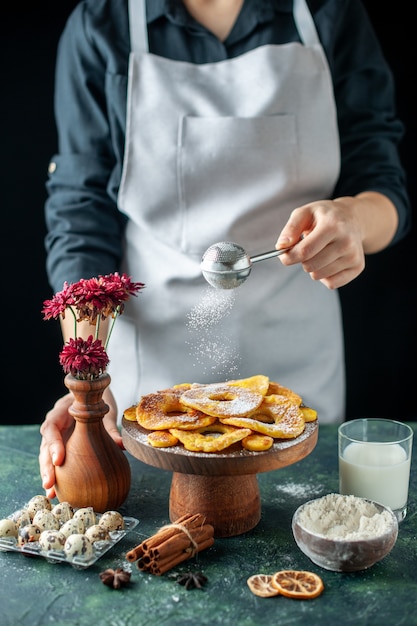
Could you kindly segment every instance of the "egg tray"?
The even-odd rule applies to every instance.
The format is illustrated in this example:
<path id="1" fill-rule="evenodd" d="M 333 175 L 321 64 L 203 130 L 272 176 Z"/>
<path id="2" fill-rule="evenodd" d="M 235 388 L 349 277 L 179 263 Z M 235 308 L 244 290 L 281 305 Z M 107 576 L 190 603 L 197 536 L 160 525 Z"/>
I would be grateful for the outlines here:
<path id="1" fill-rule="evenodd" d="M 16 538 L 6 539 L 0 536 L 0 551 L 11 551 L 18 552 L 29 557 L 40 557 L 44 558 L 51 563 L 57 563 L 61 562 L 68 563 L 76 569 L 85 569 L 93 565 L 98 560 L 124 537 L 138 525 L 139 520 L 132 517 L 123 517 L 124 521 L 124 530 L 110 531 L 110 539 L 101 541 L 97 541 L 93 543 L 93 555 L 89 558 L 84 560 L 77 557 L 69 557 L 62 551 L 54 551 L 56 550 L 46 551 L 42 550 L 38 542 L 32 542 L 21 545 L 18 545 Z M 97 521 L 102 516 L 96 513 Z"/>

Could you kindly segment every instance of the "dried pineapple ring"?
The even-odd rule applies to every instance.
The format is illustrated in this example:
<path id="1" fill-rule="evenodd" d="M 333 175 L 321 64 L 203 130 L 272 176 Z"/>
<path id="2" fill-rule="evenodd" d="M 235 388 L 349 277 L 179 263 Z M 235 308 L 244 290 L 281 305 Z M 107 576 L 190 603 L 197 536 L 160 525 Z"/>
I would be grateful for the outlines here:
<path id="1" fill-rule="evenodd" d="M 229 380 L 226 384 L 239 387 L 248 389 L 254 392 L 259 393 L 263 396 L 267 394 L 269 387 L 270 382 L 268 377 L 264 375 L 255 375 L 246 379 Z"/>
<path id="2" fill-rule="evenodd" d="M 136 422 L 137 421 L 136 416 L 136 405 L 133 405 L 127 409 L 124 410 L 123 415 L 128 421 L 132 421 Z"/>
<path id="3" fill-rule="evenodd" d="M 265 397 L 259 409 L 252 413 L 251 417 L 238 417 L 220 418 L 221 423 L 237 426 L 243 428 L 249 428 L 253 431 L 275 438 L 286 439 L 294 438 L 300 435 L 305 429 L 305 423 L 301 409 L 283 396 L 273 395 Z"/>
<path id="4" fill-rule="evenodd" d="M 261 405 L 263 398 L 261 394 L 242 387 L 234 386 L 224 383 L 220 383 L 194 387 L 182 393 L 180 401 L 182 405 L 201 411 L 208 415 L 216 417 L 233 416 L 242 416 L 250 414 L 254 411 Z"/>
<path id="5" fill-rule="evenodd" d="M 180 399 L 183 389 L 177 390 L 169 389 L 146 395 L 141 398 L 136 408 L 136 417 L 137 421 L 142 427 L 152 431 L 157 430 L 168 430 L 169 428 L 194 429 L 207 426 L 214 422 L 215 418 L 207 415 L 198 410 L 194 410 L 184 406 L 180 403 Z"/>
<path id="6" fill-rule="evenodd" d="M 156 430 L 158 431 L 153 431 L 148 435 L 147 439 L 149 444 L 157 448 L 170 447 L 175 446 L 178 442 L 178 438 L 173 435 L 167 430 Z"/>
<path id="7" fill-rule="evenodd" d="M 222 450 L 241 440 L 245 437 L 251 434 L 251 430 L 244 428 L 235 428 L 235 427 L 218 423 L 191 431 L 184 431 L 181 429 L 169 429 L 170 433 L 181 441 L 187 450 L 197 452 L 217 452 Z M 209 433 L 217 433 L 212 435 Z"/>
<path id="8" fill-rule="evenodd" d="M 263 451 L 267 450 L 271 448 L 273 444 L 273 438 L 269 436 L 260 434 L 253 433 L 242 439 L 242 447 L 250 451 Z"/>
<path id="9" fill-rule="evenodd" d="M 302 412 L 303 416 L 305 422 L 311 422 L 316 420 L 318 416 L 316 411 L 310 407 L 302 406 L 300 408 Z"/>
<path id="10" fill-rule="evenodd" d="M 247 584 L 251 592 L 256 595 L 262 597 L 272 597 L 280 594 L 276 587 L 273 587 L 271 583 L 272 577 L 271 575 L 261 574 L 256 574 L 247 579 Z"/>
<path id="11" fill-rule="evenodd" d="M 300 406 L 302 402 L 302 398 L 292 390 L 278 383 L 279 382 L 270 381 L 269 387 L 266 395 L 278 395 L 287 397 L 291 402 Z"/>

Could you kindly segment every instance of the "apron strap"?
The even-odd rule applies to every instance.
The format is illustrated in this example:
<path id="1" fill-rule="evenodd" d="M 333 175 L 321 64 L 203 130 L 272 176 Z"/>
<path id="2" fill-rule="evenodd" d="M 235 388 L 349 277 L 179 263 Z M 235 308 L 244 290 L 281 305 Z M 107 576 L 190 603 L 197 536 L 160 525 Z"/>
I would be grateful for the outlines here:
<path id="1" fill-rule="evenodd" d="M 320 44 L 320 42 L 316 28 L 311 14 L 307 5 L 306 0 L 294 0 L 293 7 L 293 16 L 301 39 L 305 46 L 311 46 Z"/>
<path id="2" fill-rule="evenodd" d="M 129 0 L 129 25 L 130 33 L 131 51 L 135 53 L 148 53 L 149 49 L 146 16 L 146 0 Z M 294 20 L 301 39 L 305 46 L 310 46 L 320 44 L 320 42 L 314 22 L 305 0 L 294 0 L 293 11 Z"/>
<path id="3" fill-rule="evenodd" d="M 137 54 L 149 53 L 149 49 L 146 16 L 146 0 L 129 0 L 129 25 L 130 37 L 131 51 Z"/>

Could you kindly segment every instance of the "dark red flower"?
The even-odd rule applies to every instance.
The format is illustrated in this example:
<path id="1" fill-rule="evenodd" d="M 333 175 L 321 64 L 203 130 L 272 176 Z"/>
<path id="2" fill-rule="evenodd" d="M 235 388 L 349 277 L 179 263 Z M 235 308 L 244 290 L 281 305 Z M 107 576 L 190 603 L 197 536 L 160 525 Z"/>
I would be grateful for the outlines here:
<path id="1" fill-rule="evenodd" d="M 87 340 L 81 338 L 71 339 L 66 343 L 60 354 L 60 361 L 65 373 L 70 373 L 79 379 L 88 380 L 99 377 L 105 370 L 109 362 L 108 356 L 100 340 L 96 340 L 90 335 Z"/>
<path id="2" fill-rule="evenodd" d="M 120 275 L 116 273 L 95 278 L 83 279 L 72 285 L 71 294 L 74 300 L 74 304 L 77 310 L 77 321 L 89 321 L 89 323 L 95 325 L 97 322 L 97 318 L 102 319 L 109 317 L 114 317 L 122 314 L 124 307 L 124 303 L 128 300 L 131 295 L 137 295 L 137 292 L 144 287 L 144 283 L 134 283 L 126 274 Z"/>
<path id="3" fill-rule="evenodd" d="M 72 286 L 68 286 L 68 284 L 64 282 L 64 287 L 62 291 L 56 293 L 51 300 L 44 300 L 42 312 L 44 320 L 53 319 L 58 319 L 60 316 L 65 317 L 65 311 L 74 304 L 74 299 L 72 293 Z"/>
<path id="4" fill-rule="evenodd" d="M 75 333 L 75 339 L 70 339 L 64 347 L 60 355 L 60 362 L 66 373 L 70 373 L 81 379 L 89 379 L 97 377 L 104 372 L 109 361 L 106 350 L 116 318 L 123 313 L 125 303 L 131 295 L 136 295 L 144 287 L 143 283 L 132 281 L 130 277 L 125 274 L 120 275 L 117 272 L 113 274 L 102 275 L 88 279 L 81 279 L 77 282 L 69 285 L 65 283 L 62 291 L 55 294 L 53 298 L 44 302 L 42 312 L 45 320 L 52 319 L 65 318 L 66 309 L 70 310 L 74 317 Z M 95 333 L 96 337 L 90 336 L 87 340 L 77 339 L 77 322 L 88 321 L 91 325 L 96 326 Z M 104 347 L 98 339 L 100 322 L 108 317 L 113 318 Z"/>

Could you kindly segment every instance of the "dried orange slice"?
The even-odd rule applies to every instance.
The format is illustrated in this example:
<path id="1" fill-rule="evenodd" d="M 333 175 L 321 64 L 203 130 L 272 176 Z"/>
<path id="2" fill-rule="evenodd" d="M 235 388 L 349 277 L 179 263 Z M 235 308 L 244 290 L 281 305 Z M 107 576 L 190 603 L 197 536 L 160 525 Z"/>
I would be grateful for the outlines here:
<path id="1" fill-rule="evenodd" d="M 256 574 L 247 579 L 247 584 L 251 592 L 256 595 L 262 597 L 270 597 L 274 596 L 279 595 L 279 590 L 272 586 L 271 581 L 273 576 L 264 574 Z"/>
<path id="2" fill-rule="evenodd" d="M 324 585 L 322 580 L 317 574 L 308 571 L 282 570 L 272 575 L 271 580 L 271 584 L 281 595 L 292 598 L 301 599 L 313 599 L 320 595 L 324 589 Z"/>

